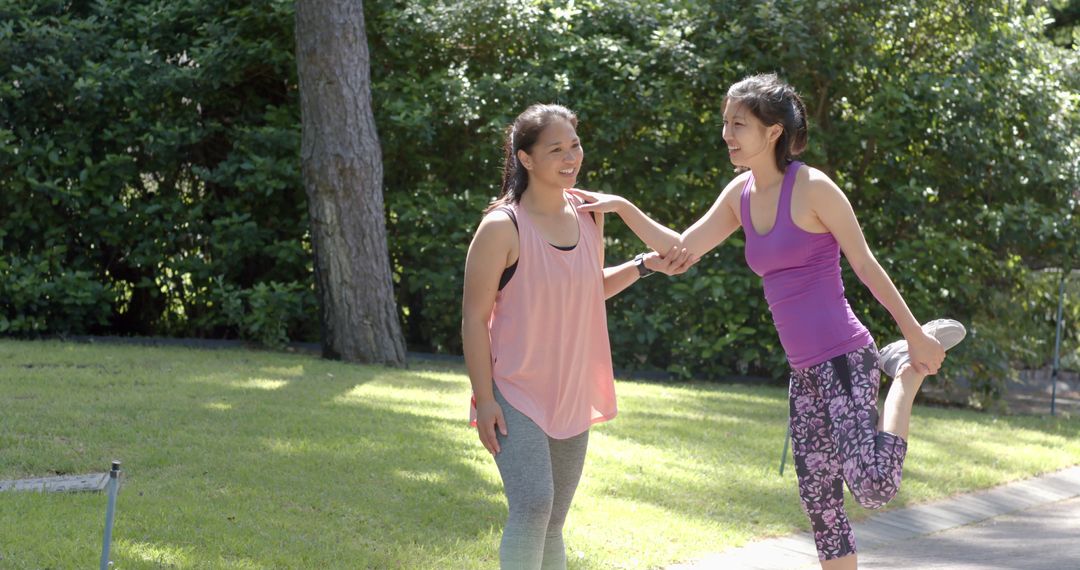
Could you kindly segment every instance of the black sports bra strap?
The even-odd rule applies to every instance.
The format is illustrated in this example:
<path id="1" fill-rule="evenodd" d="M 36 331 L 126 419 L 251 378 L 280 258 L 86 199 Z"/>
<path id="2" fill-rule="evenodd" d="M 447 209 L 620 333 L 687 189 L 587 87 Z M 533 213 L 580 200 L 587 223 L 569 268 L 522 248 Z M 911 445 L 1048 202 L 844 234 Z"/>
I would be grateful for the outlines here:
<path id="1" fill-rule="evenodd" d="M 495 211 L 500 211 L 506 213 L 510 218 L 514 224 L 516 229 L 518 228 L 518 224 L 515 213 L 511 207 L 505 206 L 500 206 L 496 208 L 495 207 Z"/>
<path id="2" fill-rule="evenodd" d="M 516 270 L 519 261 L 515 261 L 512 265 L 504 269 L 503 273 L 501 275 L 498 290 L 501 291 L 509 282 Z M 518 225 L 514 210 L 508 206 L 500 206 L 495 209 L 495 211 L 500 211 L 508 215 L 515 226 L 515 230 L 519 230 Z"/>

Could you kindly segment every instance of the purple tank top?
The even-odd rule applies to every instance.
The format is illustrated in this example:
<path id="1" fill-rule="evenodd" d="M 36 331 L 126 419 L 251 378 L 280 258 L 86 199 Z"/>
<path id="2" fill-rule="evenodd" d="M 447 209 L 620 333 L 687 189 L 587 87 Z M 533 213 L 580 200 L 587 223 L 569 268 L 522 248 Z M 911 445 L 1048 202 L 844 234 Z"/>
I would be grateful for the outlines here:
<path id="1" fill-rule="evenodd" d="M 775 222 L 771 230 L 762 235 L 754 229 L 750 212 L 750 189 L 754 176 L 749 177 L 742 190 L 740 203 L 742 224 L 745 235 L 745 258 L 750 268 L 763 279 L 764 292 L 782 345 L 791 366 L 797 369 L 812 366 L 870 344 L 874 339 L 853 313 L 845 297 L 839 262 L 840 247 L 831 233 L 810 233 L 796 226 L 791 217 L 791 198 L 796 175 L 802 163 L 793 161 L 786 170 L 782 184 Z"/>

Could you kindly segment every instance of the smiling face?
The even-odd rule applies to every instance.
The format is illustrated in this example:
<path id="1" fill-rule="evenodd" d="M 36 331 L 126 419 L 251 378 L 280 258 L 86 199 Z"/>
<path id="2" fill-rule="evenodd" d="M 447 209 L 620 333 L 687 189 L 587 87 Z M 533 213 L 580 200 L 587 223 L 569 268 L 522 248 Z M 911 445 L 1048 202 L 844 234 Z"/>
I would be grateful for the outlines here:
<path id="1" fill-rule="evenodd" d="M 561 189 L 574 187 L 583 159 L 583 150 L 573 125 L 566 119 L 560 117 L 555 119 L 543 129 L 530 151 L 518 150 L 518 158 L 528 171 L 530 186 L 541 186 Z"/>
<path id="2" fill-rule="evenodd" d="M 749 168 L 773 162 L 774 147 L 783 127 L 779 125 L 766 126 L 744 105 L 736 101 L 727 100 L 724 106 L 723 121 L 723 138 L 728 148 L 729 158 L 736 167 Z"/>

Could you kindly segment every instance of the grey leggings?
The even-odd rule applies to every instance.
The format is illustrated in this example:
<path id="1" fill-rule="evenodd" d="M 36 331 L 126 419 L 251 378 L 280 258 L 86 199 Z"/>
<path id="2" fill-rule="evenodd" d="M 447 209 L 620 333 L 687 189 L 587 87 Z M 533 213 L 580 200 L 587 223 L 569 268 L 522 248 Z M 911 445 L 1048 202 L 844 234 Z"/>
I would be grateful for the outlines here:
<path id="1" fill-rule="evenodd" d="M 503 532 L 500 550 L 500 562 L 502 570 L 566 569 L 566 557 L 562 534 L 563 525 L 582 472 L 588 441 L 588 431 L 565 440 L 551 438 L 530 419 L 508 404 L 496 387 L 495 399 L 502 409 L 507 431 L 506 437 L 496 430 L 500 451 L 494 458 L 502 477 L 509 508 L 509 516 Z"/>

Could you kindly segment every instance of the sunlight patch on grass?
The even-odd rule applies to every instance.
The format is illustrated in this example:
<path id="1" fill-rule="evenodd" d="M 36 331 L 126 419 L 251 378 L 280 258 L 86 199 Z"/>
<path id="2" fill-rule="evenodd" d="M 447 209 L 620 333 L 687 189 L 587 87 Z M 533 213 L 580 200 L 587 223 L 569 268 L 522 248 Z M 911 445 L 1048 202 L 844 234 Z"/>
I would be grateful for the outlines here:
<path id="1" fill-rule="evenodd" d="M 230 570 L 262 570 L 266 567 L 248 559 L 222 558 L 218 563 L 218 567 Z"/>
<path id="2" fill-rule="evenodd" d="M 259 369 L 263 374 L 279 376 L 285 376 L 297 378 L 302 378 L 305 374 L 305 367 L 302 365 L 296 365 L 294 366 L 265 366 Z"/>
<path id="3" fill-rule="evenodd" d="M 116 543 L 120 554 L 145 562 L 150 562 L 175 568 L 193 568 L 194 566 L 187 552 L 182 548 L 158 545 L 146 542 L 139 542 L 127 540 L 121 540 Z"/>
<path id="4" fill-rule="evenodd" d="M 746 385 L 731 385 L 700 383 L 695 383 L 677 386 L 656 385 L 656 386 L 640 383 L 635 383 L 634 395 L 639 396 L 677 400 L 689 405 L 698 405 L 722 401 L 727 404 L 737 403 L 770 405 L 776 403 L 775 397 L 761 393 L 759 387 Z"/>
<path id="5" fill-rule="evenodd" d="M 443 483 L 447 481 L 445 473 L 430 471 L 419 471 L 397 470 L 393 473 L 398 477 L 410 481 L 432 483 Z"/>
<path id="6" fill-rule="evenodd" d="M 302 440 L 275 438 L 264 438 L 262 441 L 263 445 L 267 450 L 279 455 L 286 456 L 293 456 L 311 451 L 310 441 Z"/>
<path id="7" fill-rule="evenodd" d="M 571 511 L 566 531 L 567 555 L 582 561 L 587 568 L 618 568 L 625 569 L 662 567 L 674 560 L 689 557 L 682 553 L 714 550 L 717 543 L 728 544 L 733 537 L 716 524 L 698 517 L 689 518 L 682 512 L 628 498 L 604 497 L 599 501 L 585 500 Z M 725 535 L 726 540 L 718 541 L 718 535 Z M 745 530 L 737 535 L 750 536 Z M 597 540 L 597 536 L 603 536 L 604 540 Z"/>
<path id="8" fill-rule="evenodd" d="M 112 561 L 117 568 L 127 567 L 126 560 L 153 564 L 153 568 L 178 569 L 196 569 L 209 567 L 236 570 L 261 570 L 266 568 L 253 560 L 231 556 L 218 558 L 212 566 L 207 566 L 208 560 L 195 554 L 190 548 L 170 546 L 122 539 L 116 541 L 112 553 Z"/>
<path id="9" fill-rule="evenodd" d="M 193 367 L 189 375 L 182 375 L 182 382 L 203 385 L 211 385 L 217 387 L 221 387 L 244 388 L 237 385 L 241 381 L 235 371 L 211 371 L 201 370 Z M 162 370 L 163 374 L 181 376 L 177 372 L 170 370 Z"/>
<path id="10" fill-rule="evenodd" d="M 460 408 L 451 408 L 447 406 L 447 393 L 421 387 L 382 384 L 378 382 L 368 382 L 354 387 L 349 391 L 334 398 L 335 403 L 350 405 L 361 404 L 375 407 L 389 411 L 434 418 L 465 421 L 468 402 L 467 396 L 463 396 Z"/>
<path id="11" fill-rule="evenodd" d="M 455 386 L 460 383 L 460 374 L 442 373 L 427 371 L 421 372 L 414 372 L 413 376 L 430 381 L 439 382 Z"/>
<path id="12" fill-rule="evenodd" d="M 243 381 L 235 381 L 231 384 L 236 387 L 248 389 L 275 390 L 281 389 L 287 385 L 290 382 L 286 380 L 276 380 L 261 378 L 253 378 Z"/>
<path id="13" fill-rule="evenodd" d="M 227 411 L 233 409 L 233 405 L 228 403 L 220 402 L 210 402 L 203 405 L 204 408 L 212 410 L 221 411 Z"/>
<path id="14" fill-rule="evenodd" d="M 590 433 L 590 457 L 614 461 L 624 461 L 638 463 L 667 463 L 672 450 L 668 449 L 661 449 L 654 446 L 642 444 L 630 439 L 615 438 L 603 431 L 595 430 Z"/>
<path id="15" fill-rule="evenodd" d="M 463 453 L 463 456 L 466 460 L 462 462 L 462 465 L 472 471 L 479 480 L 496 485 L 500 490 L 502 487 L 502 479 L 495 465 L 494 460 L 490 453 L 483 449 L 477 437 L 474 447 L 472 439 L 467 443 L 468 447 Z"/>

